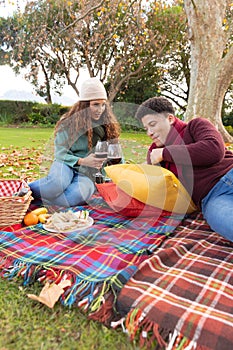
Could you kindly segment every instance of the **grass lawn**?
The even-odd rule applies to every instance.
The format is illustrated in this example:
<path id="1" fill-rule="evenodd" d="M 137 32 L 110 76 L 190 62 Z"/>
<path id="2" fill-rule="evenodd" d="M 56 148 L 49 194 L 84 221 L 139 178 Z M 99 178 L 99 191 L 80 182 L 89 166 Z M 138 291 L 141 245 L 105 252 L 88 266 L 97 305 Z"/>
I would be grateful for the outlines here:
<path id="1" fill-rule="evenodd" d="M 47 173 L 53 158 L 53 129 L 49 128 L 2 128 L 0 130 L 0 178 L 27 178 L 29 182 L 43 176 Z M 150 140 L 145 133 L 133 133 L 121 133 L 121 143 L 125 159 L 130 162 L 141 163 L 145 161 L 146 153 Z"/>
<path id="2" fill-rule="evenodd" d="M 53 309 L 51 309 L 26 297 L 30 293 L 38 295 L 42 287 L 41 285 L 26 286 L 21 286 L 21 278 L 14 280 L 10 280 L 0 279 L 0 309 L 1 317 L 0 350 L 110 350 L 137 350 L 138 346 L 129 342 L 127 335 L 120 330 L 116 330 L 108 329 L 98 322 L 90 321 L 76 307 L 68 308 L 64 307 L 58 302 Z M 32 179 L 37 177 L 39 169 L 41 165 L 41 156 L 47 152 L 51 144 L 50 140 L 53 133 L 53 129 L 44 129 L 0 128 L 0 146 L 1 150 L 0 157 L 0 177 L 9 177 L 16 178 L 24 175 Z M 141 162 L 145 160 L 147 145 L 151 142 L 145 134 L 125 134 L 123 133 L 121 137 L 122 146 L 126 160 L 130 160 L 136 162 Z"/>
<path id="3" fill-rule="evenodd" d="M 49 128 L 25 128 L 13 127 L 9 128 L 5 127 L 0 127 L 0 147 L 8 148 L 12 146 L 19 148 L 27 147 L 30 148 L 43 148 L 45 143 L 49 138 L 53 136 L 53 129 Z"/>

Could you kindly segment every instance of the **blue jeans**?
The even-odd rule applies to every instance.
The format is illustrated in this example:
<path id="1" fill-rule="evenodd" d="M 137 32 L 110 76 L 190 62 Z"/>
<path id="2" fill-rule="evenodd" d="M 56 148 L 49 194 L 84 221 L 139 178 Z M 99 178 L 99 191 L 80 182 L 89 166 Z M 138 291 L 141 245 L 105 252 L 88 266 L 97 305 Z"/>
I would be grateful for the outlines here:
<path id="1" fill-rule="evenodd" d="M 211 229 L 215 231 L 224 237 L 233 242 L 233 169 L 232 169 L 226 173 L 203 199 L 202 202 L 202 212 Z"/>
<path id="2" fill-rule="evenodd" d="M 76 171 L 65 164 L 57 161 L 54 161 L 47 176 L 28 184 L 32 192 L 32 195 L 35 200 L 40 199 L 46 204 L 56 205 L 61 206 L 70 207 L 84 204 L 92 195 L 95 191 L 95 186 L 93 182 L 86 176 Z"/>

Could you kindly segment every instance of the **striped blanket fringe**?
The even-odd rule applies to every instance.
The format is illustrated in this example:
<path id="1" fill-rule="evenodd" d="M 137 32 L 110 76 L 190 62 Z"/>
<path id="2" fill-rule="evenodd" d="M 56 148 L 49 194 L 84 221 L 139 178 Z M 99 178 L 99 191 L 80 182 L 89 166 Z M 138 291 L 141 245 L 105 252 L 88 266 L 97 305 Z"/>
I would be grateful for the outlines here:
<path id="1" fill-rule="evenodd" d="M 114 278 L 110 278 L 108 281 L 106 280 L 101 283 L 97 282 L 84 281 L 79 278 L 73 273 L 67 270 L 61 270 L 54 268 L 49 268 L 39 265 L 26 263 L 18 259 L 14 259 L 11 257 L 0 256 L 0 276 L 11 280 L 17 278 L 22 278 L 22 285 L 24 286 L 31 285 L 38 282 L 44 285 L 47 281 L 50 285 L 54 283 L 58 284 L 62 281 L 68 280 L 71 282 L 71 286 L 65 288 L 64 292 L 61 296 L 60 301 L 64 306 L 70 307 L 75 304 L 85 312 L 90 311 L 94 316 L 92 318 L 104 323 L 109 319 L 110 319 L 113 313 L 113 306 L 115 303 L 117 297 L 113 283 Z M 106 305 L 109 304 L 109 313 L 106 313 Z M 124 286 L 118 282 L 119 289 Z M 112 298 L 110 304 L 109 302 L 108 297 Z"/>
<path id="2" fill-rule="evenodd" d="M 75 211 L 88 209 L 90 214 L 94 221 L 94 225 L 80 232 L 67 235 L 51 233 L 45 230 L 41 224 L 17 229 L 10 228 L 0 232 L 0 276 L 11 279 L 19 277 L 23 279 L 22 284 L 26 286 L 38 282 L 42 284 L 58 284 L 63 281 L 70 281 L 70 285 L 65 287 L 59 301 L 65 306 L 70 307 L 74 304 L 87 313 L 92 313 L 93 318 L 98 317 L 99 319 L 112 320 L 116 298 L 123 286 L 136 271 L 139 265 L 150 256 L 175 229 L 180 222 L 180 216 L 171 217 L 164 215 L 157 217 L 146 217 L 126 218 L 102 207 L 101 202 L 97 201 L 94 207 L 82 206 L 71 209 Z"/>
<path id="3" fill-rule="evenodd" d="M 156 349 L 177 350 L 204 350 L 204 347 L 198 346 L 196 342 L 191 340 L 184 336 L 180 333 L 175 330 L 161 329 L 158 324 L 153 322 L 146 317 L 141 310 L 137 309 L 133 309 L 124 317 L 117 322 L 112 322 L 111 324 L 112 328 L 117 328 L 120 324 L 123 332 L 128 334 L 132 342 L 136 336 L 139 338 L 139 344 L 140 348 L 145 347 L 148 349 L 154 349 L 157 343 Z"/>

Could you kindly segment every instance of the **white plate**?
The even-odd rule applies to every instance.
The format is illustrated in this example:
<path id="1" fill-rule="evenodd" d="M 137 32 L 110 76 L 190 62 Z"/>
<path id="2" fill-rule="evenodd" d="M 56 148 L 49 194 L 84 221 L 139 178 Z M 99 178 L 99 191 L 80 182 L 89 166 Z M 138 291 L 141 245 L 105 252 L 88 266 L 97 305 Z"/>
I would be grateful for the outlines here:
<path id="1" fill-rule="evenodd" d="M 93 218 L 89 217 L 88 216 L 87 222 L 85 224 L 81 223 L 82 224 L 77 224 L 75 230 L 74 228 L 71 230 L 63 230 L 59 231 L 54 228 L 50 227 L 49 225 L 43 224 L 43 228 L 48 231 L 54 233 L 71 233 L 85 229 L 93 225 L 94 221 Z"/>

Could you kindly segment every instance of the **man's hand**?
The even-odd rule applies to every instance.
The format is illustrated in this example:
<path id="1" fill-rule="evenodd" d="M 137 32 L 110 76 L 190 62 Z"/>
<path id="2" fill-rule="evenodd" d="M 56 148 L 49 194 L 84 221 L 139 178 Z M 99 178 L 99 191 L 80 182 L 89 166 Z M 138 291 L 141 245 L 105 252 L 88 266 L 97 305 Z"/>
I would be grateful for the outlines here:
<path id="1" fill-rule="evenodd" d="M 153 165 L 160 163 L 163 159 L 163 155 L 162 157 L 163 152 L 163 148 L 156 148 L 158 149 L 153 149 L 150 155 L 150 157 L 152 165 Z"/>

